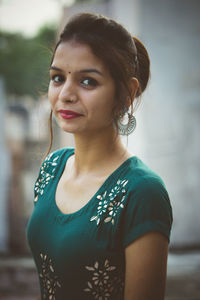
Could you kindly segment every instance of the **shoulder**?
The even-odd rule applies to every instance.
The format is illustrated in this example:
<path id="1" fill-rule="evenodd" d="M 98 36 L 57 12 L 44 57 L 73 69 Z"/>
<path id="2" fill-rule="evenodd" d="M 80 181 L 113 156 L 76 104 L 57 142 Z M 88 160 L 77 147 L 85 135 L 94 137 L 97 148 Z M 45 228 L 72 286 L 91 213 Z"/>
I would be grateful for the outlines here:
<path id="1" fill-rule="evenodd" d="M 69 155 L 69 156 L 73 154 L 74 152 L 74 148 L 70 147 L 68 148 L 61 148 L 54 151 L 48 154 L 45 158 L 42 163 L 42 165 L 45 163 L 50 162 L 52 163 L 63 157 L 65 155 Z"/>
<path id="2" fill-rule="evenodd" d="M 54 177 L 58 174 L 57 173 L 62 165 L 67 161 L 68 157 L 74 153 L 74 149 L 72 148 L 61 148 L 54 151 L 47 155 L 47 156 L 42 163 L 40 169 L 40 175 L 43 177 L 48 177 L 46 178 Z"/>
<path id="3" fill-rule="evenodd" d="M 143 194 L 151 192 L 152 193 L 160 191 L 167 192 L 165 184 L 162 178 L 146 164 L 139 158 L 135 156 L 131 159 L 127 169 L 126 172 L 127 178 L 129 181 L 129 186 L 130 190 L 134 193 L 143 193 Z"/>
<path id="4" fill-rule="evenodd" d="M 131 162 L 127 171 L 127 174 L 129 181 L 128 205 L 147 212 L 148 211 L 154 213 L 166 215 L 171 219 L 172 217 L 172 210 L 169 195 L 164 182 L 162 178 L 137 157 L 134 157 Z"/>
<path id="5" fill-rule="evenodd" d="M 169 196 L 165 185 L 161 177 L 152 170 L 144 163 L 138 158 L 133 158 L 130 163 L 126 174 L 129 181 L 127 185 L 128 189 L 125 208 L 125 245 L 127 245 L 132 241 L 147 232 L 152 231 L 158 231 L 162 233 L 169 238 L 173 219 L 172 209 Z"/>
<path id="6" fill-rule="evenodd" d="M 74 148 L 62 148 L 52 152 L 45 158 L 41 164 L 39 171 L 39 173 L 35 183 L 34 190 L 36 202 L 38 198 L 39 193 L 41 196 L 45 193 L 44 192 L 48 187 L 50 182 L 53 183 L 54 179 L 58 176 L 60 171 L 64 165 L 69 156 L 73 154 L 74 152 Z"/>

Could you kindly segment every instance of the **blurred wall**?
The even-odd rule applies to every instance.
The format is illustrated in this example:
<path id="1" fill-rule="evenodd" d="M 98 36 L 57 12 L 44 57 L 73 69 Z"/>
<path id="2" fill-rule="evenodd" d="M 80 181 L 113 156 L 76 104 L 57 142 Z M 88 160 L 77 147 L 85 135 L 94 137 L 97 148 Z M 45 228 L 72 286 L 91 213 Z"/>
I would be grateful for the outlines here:
<path id="1" fill-rule="evenodd" d="M 140 0 L 140 30 L 139 35 L 149 50 L 152 64 L 151 69 L 152 74 L 151 81 L 148 91 L 143 100 L 141 120 L 144 141 L 143 154 L 144 159 L 164 178 L 166 184 L 170 195 L 174 213 L 174 222 L 172 234 L 172 246 L 177 247 L 195 247 L 200 246 L 200 221 L 199 214 L 200 208 L 199 193 L 200 171 L 200 153 L 199 149 L 200 143 L 199 135 L 200 115 L 200 62 L 199 58 L 200 48 L 200 20 L 199 16 L 200 6 L 200 2 L 196 0 L 189 1 L 185 0 L 178 1 L 164 0 L 160 1 L 152 0 Z"/>
<path id="2" fill-rule="evenodd" d="M 171 246 L 175 248 L 186 247 L 200 247 L 200 221 L 199 214 L 200 208 L 199 193 L 198 189 L 200 180 L 200 153 L 199 149 L 200 143 L 199 139 L 200 111 L 200 61 L 198 55 L 200 51 L 200 41 L 199 37 L 200 25 L 199 18 L 200 4 L 199 0 L 128 0 L 124 2 L 120 0 L 114 0 L 97 4 L 75 5 L 64 10 L 61 27 L 65 24 L 68 18 L 76 12 L 88 11 L 100 13 L 115 18 L 128 28 L 132 34 L 138 36 L 144 43 L 148 49 L 151 61 L 151 78 L 149 87 L 142 97 L 140 107 L 136 113 L 137 123 L 137 130 L 128 139 L 128 149 L 141 158 L 163 178 L 169 192 L 174 214 L 174 219 L 171 242 Z M 73 142 L 69 134 L 63 134 L 63 146 Z"/>

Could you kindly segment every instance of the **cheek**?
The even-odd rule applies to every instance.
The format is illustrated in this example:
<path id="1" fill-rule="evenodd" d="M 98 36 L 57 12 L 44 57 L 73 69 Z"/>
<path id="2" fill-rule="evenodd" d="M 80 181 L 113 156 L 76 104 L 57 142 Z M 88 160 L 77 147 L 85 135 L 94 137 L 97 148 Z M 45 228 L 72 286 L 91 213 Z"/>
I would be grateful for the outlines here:
<path id="1" fill-rule="evenodd" d="M 52 107 L 55 105 L 58 94 L 58 91 L 50 85 L 49 84 L 48 94 L 48 98 L 50 103 Z"/>
<path id="2" fill-rule="evenodd" d="M 112 119 L 113 103 L 113 99 L 108 97 L 108 94 L 107 97 L 103 97 L 94 103 L 90 103 L 90 109 L 88 110 L 89 112 L 90 117 L 94 120 L 99 120 L 103 121 L 110 120 L 111 117 Z"/>
<path id="3" fill-rule="evenodd" d="M 108 115 L 112 112 L 115 100 L 114 102 L 115 95 L 114 90 L 112 87 L 107 87 L 103 89 L 98 91 L 99 92 L 90 95 L 90 97 L 87 96 L 85 99 L 88 99 L 87 104 L 88 102 L 88 106 L 90 106 L 90 111 L 95 115 L 101 114 Z"/>

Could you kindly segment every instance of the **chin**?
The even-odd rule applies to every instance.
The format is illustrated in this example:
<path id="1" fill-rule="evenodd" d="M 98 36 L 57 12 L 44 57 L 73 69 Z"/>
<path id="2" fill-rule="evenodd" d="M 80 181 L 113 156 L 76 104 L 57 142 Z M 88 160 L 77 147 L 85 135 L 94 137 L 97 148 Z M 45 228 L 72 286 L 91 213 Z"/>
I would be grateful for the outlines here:
<path id="1" fill-rule="evenodd" d="M 61 126 L 61 128 L 60 126 L 61 130 L 67 133 L 72 133 L 72 134 L 76 133 L 76 130 L 75 130 L 71 128 L 66 128 L 66 126 Z"/>
<path id="2" fill-rule="evenodd" d="M 72 126 L 66 126 L 66 123 L 65 125 L 61 126 L 63 125 L 59 125 L 60 129 L 65 132 L 68 133 L 75 134 L 83 132 L 84 131 L 79 129 L 81 128 L 72 128 Z"/>
<path id="3" fill-rule="evenodd" d="M 74 133 L 77 129 L 73 124 L 73 126 L 70 124 L 66 124 L 68 123 L 64 122 L 58 118 L 56 118 L 56 122 L 58 126 L 61 130 L 65 132 Z"/>

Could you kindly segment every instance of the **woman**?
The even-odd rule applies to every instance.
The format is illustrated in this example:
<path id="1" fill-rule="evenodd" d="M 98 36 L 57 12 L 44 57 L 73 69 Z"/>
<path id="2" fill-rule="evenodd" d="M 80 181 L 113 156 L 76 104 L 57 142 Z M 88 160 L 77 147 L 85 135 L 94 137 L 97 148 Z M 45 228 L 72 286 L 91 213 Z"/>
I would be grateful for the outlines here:
<path id="1" fill-rule="evenodd" d="M 138 39 L 134 38 L 117 22 L 99 15 L 84 13 L 74 16 L 67 24 L 55 48 L 50 69 L 50 81 L 48 95 L 52 111 L 61 129 L 74 134 L 75 148 L 63 148 L 49 154 L 41 166 L 39 175 L 35 185 L 35 207 L 28 226 L 28 241 L 36 263 L 39 275 L 42 299 L 71 300 L 95 299 L 154 300 L 164 299 L 168 247 L 172 218 L 171 205 L 162 179 L 150 169 L 137 157 L 127 151 L 120 139 L 120 134 L 129 134 L 135 128 L 135 120 L 133 113 L 137 99 L 146 88 L 149 76 L 149 59 L 146 49 Z M 124 116 L 129 116 L 126 126 L 122 121 Z"/>

